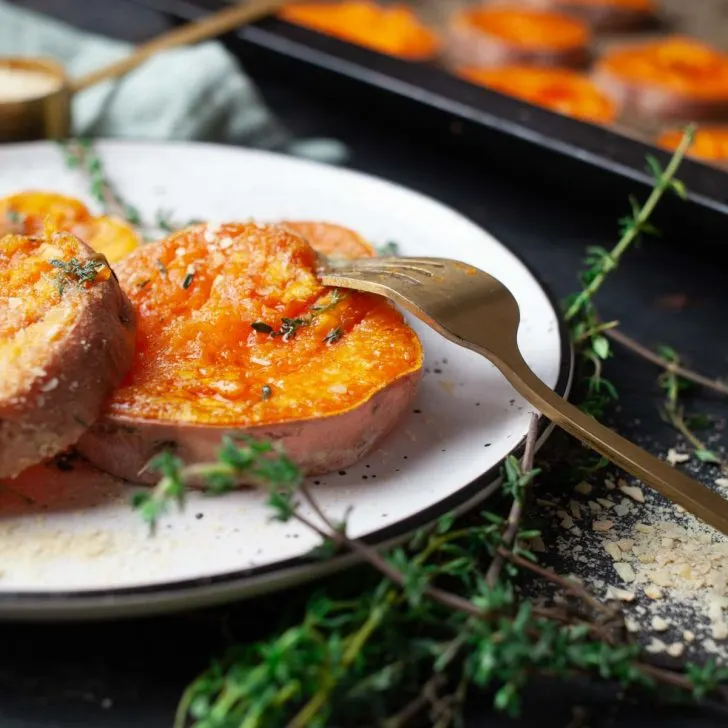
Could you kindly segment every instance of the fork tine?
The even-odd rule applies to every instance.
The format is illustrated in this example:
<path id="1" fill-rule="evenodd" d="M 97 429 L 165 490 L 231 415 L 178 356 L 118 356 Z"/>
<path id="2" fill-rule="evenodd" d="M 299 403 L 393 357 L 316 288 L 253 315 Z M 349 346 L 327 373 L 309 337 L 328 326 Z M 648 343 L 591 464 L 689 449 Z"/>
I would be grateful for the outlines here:
<path id="1" fill-rule="evenodd" d="M 347 276 L 356 278 L 361 277 L 366 277 L 370 275 L 383 276 L 389 276 L 403 280 L 415 285 L 421 285 L 423 281 L 405 272 L 394 267 L 380 267 L 368 266 L 365 268 L 352 267 L 346 268 L 336 268 L 331 270 L 332 274 L 338 276 Z"/>

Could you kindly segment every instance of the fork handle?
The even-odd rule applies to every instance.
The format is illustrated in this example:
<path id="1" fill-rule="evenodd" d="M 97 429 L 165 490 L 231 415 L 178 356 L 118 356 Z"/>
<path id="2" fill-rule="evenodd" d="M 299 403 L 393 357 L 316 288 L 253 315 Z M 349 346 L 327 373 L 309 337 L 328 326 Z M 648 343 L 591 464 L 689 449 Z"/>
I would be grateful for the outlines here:
<path id="1" fill-rule="evenodd" d="M 647 485 L 653 488 L 691 513 L 728 536 L 728 500 L 627 440 L 568 402 L 543 383 L 528 366 L 519 353 L 514 354 L 507 361 L 492 359 L 516 390 L 551 421 Z"/>

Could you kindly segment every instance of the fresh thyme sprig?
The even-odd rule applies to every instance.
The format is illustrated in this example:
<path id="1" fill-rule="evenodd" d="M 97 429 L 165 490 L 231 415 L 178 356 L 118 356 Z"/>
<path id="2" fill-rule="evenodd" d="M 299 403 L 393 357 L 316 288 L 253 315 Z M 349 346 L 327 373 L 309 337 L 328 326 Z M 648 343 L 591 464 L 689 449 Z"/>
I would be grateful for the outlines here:
<path id="1" fill-rule="evenodd" d="M 195 225 L 201 224 L 205 221 L 195 218 L 191 219 L 185 222 L 181 222 L 174 219 L 172 210 L 164 209 L 158 209 L 155 215 L 155 224 L 158 229 L 164 232 L 171 233 Z"/>
<path id="2" fill-rule="evenodd" d="M 718 379 L 712 379 L 685 367 L 673 355 L 665 356 L 663 348 L 663 355 L 654 352 L 617 329 L 611 329 L 605 334 L 616 342 L 643 358 L 668 372 L 673 373 L 681 379 L 703 387 L 721 395 L 728 396 L 728 384 Z"/>
<path id="3" fill-rule="evenodd" d="M 570 301 L 565 314 L 566 321 L 572 321 L 591 300 L 604 282 L 610 272 L 618 266 L 623 255 L 642 234 L 658 234 L 657 230 L 650 221 L 651 217 L 659 202 L 666 192 L 672 191 L 684 199 L 686 195 L 686 189 L 683 183 L 675 177 L 685 155 L 694 140 L 695 127 L 691 125 L 686 128 L 682 139 L 667 166 L 663 169 L 657 159 L 651 156 L 647 158 L 648 167 L 654 178 L 654 188 L 644 204 L 640 206 L 634 198 L 630 198 L 631 214 L 620 221 L 621 238 L 611 251 L 593 246 L 589 249 L 590 257 L 590 269 L 582 276 L 586 286 Z"/>
<path id="4" fill-rule="evenodd" d="M 85 139 L 73 139 L 60 142 L 63 150 L 67 166 L 73 169 L 80 169 L 89 179 L 91 196 L 99 203 L 106 214 L 116 215 L 127 220 L 133 227 L 142 225 L 141 217 L 138 210 L 123 199 L 106 175 L 101 158 L 95 149 L 91 140 Z"/>
<path id="5" fill-rule="evenodd" d="M 382 576 L 354 599 L 339 599 L 319 593 L 310 599 L 304 621 L 270 639 L 234 652 L 195 681 L 183 696 L 177 715 L 176 726 L 234 725 L 258 726 L 281 725 L 297 728 L 328 724 L 329 718 L 351 715 L 397 726 L 408 691 L 413 690 L 415 704 L 437 716 L 433 725 L 452 725 L 469 686 L 495 688 L 495 707 L 513 714 L 518 710 L 518 693 L 531 674 L 544 671 L 551 674 L 590 673 L 628 685 L 647 687 L 662 683 L 702 695 L 716 690 L 728 673 L 715 667 L 692 667 L 684 676 L 641 662 L 638 646 L 623 641 L 619 612 L 595 599 L 580 585 L 538 565 L 528 550 L 516 551 L 503 540 L 510 527 L 496 514 L 485 512 L 474 526 L 456 525 L 451 515 L 440 519 L 434 527 L 416 534 L 408 549 L 396 548 L 386 555 L 347 535 L 346 523 L 336 523 L 323 511 L 291 461 L 281 461 L 268 444 L 226 442 L 217 462 L 188 469 L 170 455 L 155 463 L 165 475 L 153 498 L 136 504 L 155 502 L 147 520 L 153 524 L 164 510 L 161 504 L 181 501 L 187 479 L 201 476 L 213 493 L 224 492 L 238 475 L 254 473 L 269 494 L 269 504 L 277 521 L 296 520 L 319 535 L 334 553 L 343 549 L 355 553 Z M 518 600 L 511 579 L 526 571 L 557 586 L 568 599 L 565 607 L 540 607 Z M 511 461 L 503 473 L 509 488 L 521 495 L 535 475 Z M 481 564 L 497 555 L 513 568 L 508 579 L 489 582 Z M 537 428 L 531 427 L 527 452 L 532 452 Z M 317 519 L 302 514 L 301 504 L 306 503 Z M 514 533 L 515 541 L 528 540 L 530 532 Z M 420 627 L 431 625 L 431 636 L 424 637 Z M 424 682 L 429 692 L 424 697 L 419 686 Z"/>
<path id="6" fill-rule="evenodd" d="M 678 353 L 670 347 L 662 346 L 659 353 L 665 364 L 665 369 L 658 378 L 658 383 L 665 393 L 665 400 L 660 412 L 663 419 L 674 427 L 685 439 L 693 449 L 693 453 L 699 461 L 716 465 L 720 465 L 722 469 L 728 471 L 728 464 L 724 463 L 719 456 L 702 441 L 695 431 L 703 428 L 709 424 L 705 417 L 699 415 L 687 416 L 680 399 L 682 393 L 691 389 L 695 386 L 694 382 L 680 376 L 677 370 L 684 370 Z"/>
<path id="7" fill-rule="evenodd" d="M 618 393 L 613 384 L 603 376 L 603 364 L 611 355 L 610 338 L 618 325 L 617 321 L 602 321 L 593 302 L 593 298 L 611 273 L 616 269 L 629 248 L 645 234 L 655 235 L 660 233 L 651 222 L 651 216 L 664 195 L 671 190 L 682 198 L 686 198 L 686 187 L 676 176 L 682 161 L 694 138 L 695 127 L 688 126 L 676 151 L 664 169 L 654 157 L 648 157 L 647 165 L 654 178 L 654 187 L 642 207 L 634 198 L 630 198 L 631 214 L 620 221 L 621 236 L 616 245 L 609 251 L 600 246 L 587 247 L 586 269 L 580 276 L 582 289 L 568 297 L 565 302 L 565 319 L 569 325 L 578 356 L 578 367 L 586 383 L 586 394 L 580 408 L 596 417 L 601 417 L 610 403 L 617 399 Z"/>
<path id="8" fill-rule="evenodd" d="M 191 482 L 204 481 L 205 491 L 220 495 L 232 489 L 244 479 L 246 483 L 264 486 L 274 484 L 275 488 L 294 488 L 299 485 L 301 478 L 298 468 L 287 456 L 270 443 L 245 439 L 241 441 L 227 436 L 222 439 L 217 461 L 212 463 L 199 463 L 186 466 L 183 461 L 167 448 L 149 461 L 146 469 L 161 474 L 161 479 L 152 490 L 136 492 L 131 503 L 154 533 L 159 520 L 173 504 L 183 507 L 187 490 Z M 271 506 L 279 509 L 283 507 L 280 494 L 273 490 L 271 494 Z"/>

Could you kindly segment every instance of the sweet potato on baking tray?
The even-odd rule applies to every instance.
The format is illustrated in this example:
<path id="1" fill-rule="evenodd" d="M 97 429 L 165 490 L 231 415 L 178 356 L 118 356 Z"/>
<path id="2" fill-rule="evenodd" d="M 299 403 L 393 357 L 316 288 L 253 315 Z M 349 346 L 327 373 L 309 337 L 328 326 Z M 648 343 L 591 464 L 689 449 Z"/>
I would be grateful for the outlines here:
<path id="1" fill-rule="evenodd" d="M 38 237 L 10 234 L 0 238 L 0 477 L 13 477 L 27 467 L 58 453 L 74 442 L 99 413 L 104 402 L 132 362 L 134 343 L 133 312 L 106 260 L 77 238 L 67 233 L 54 233 Z"/>
<path id="2" fill-rule="evenodd" d="M 522 0 L 530 5 L 541 9 L 566 13 L 584 20 L 595 30 L 606 31 L 621 31 L 638 29 L 650 24 L 655 21 L 657 8 L 654 0 Z"/>
<path id="3" fill-rule="evenodd" d="M 650 121 L 686 120 L 699 121 L 719 120 L 728 114 L 728 55 L 694 39 L 680 36 L 671 36 L 663 39 L 616 49 L 605 54 L 596 65 L 594 71 L 595 80 L 625 112 L 639 116 Z"/>
<path id="4" fill-rule="evenodd" d="M 146 464 L 160 449 L 171 448 L 188 463 L 214 458 L 223 434 L 232 433 L 279 441 L 306 473 L 315 474 L 346 467 L 359 459 L 393 427 L 411 402 L 422 369 L 423 353 L 419 339 L 388 300 L 367 294 L 322 288 L 316 277 L 317 254 L 304 239 L 284 226 L 232 223 L 219 226 L 198 225 L 136 250 L 116 270 L 138 313 L 137 359 L 128 376 L 108 402 L 103 416 L 88 430 L 77 447 L 89 460 L 105 471 L 138 482 L 153 482 L 155 475 L 143 471 Z"/>
<path id="5" fill-rule="evenodd" d="M 435 33 L 420 22 L 412 9 L 403 4 L 396 4 L 385 7 L 367 0 L 345 0 L 341 2 L 288 3 L 279 12 L 279 17 L 288 22 L 304 26 L 325 34 L 390 55 L 414 61 L 423 61 L 433 59 L 439 51 L 439 39 Z"/>
<path id="6" fill-rule="evenodd" d="M 589 57 L 590 32 L 587 25 L 581 21 L 568 15 L 540 10 L 518 5 L 494 5 L 484 4 L 466 8 L 453 14 L 448 24 L 446 57 L 450 65 L 457 67 L 479 67 L 486 68 L 518 64 L 577 67 L 585 64 Z"/>
<path id="7" fill-rule="evenodd" d="M 576 72 L 566 69 L 550 69 L 525 66 L 510 66 L 496 69 L 468 68 L 458 69 L 457 73 L 468 81 L 578 119 L 595 123 L 608 123 L 614 120 L 616 113 L 615 106 L 607 96 L 586 77 Z"/>
<path id="8" fill-rule="evenodd" d="M 68 231 L 80 238 L 98 252 L 106 256 L 109 262 L 114 263 L 138 247 L 141 241 L 135 230 L 122 219 L 106 215 L 95 217 L 80 200 L 55 193 L 39 191 L 27 191 L 0 199 L 0 235 L 13 232 L 28 235 L 41 234 L 47 221 L 54 229 Z"/>
<path id="9" fill-rule="evenodd" d="M 696 132 L 692 143 L 688 151 L 689 156 L 708 161 L 728 163 L 728 124 L 726 125 L 714 125 L 701 127 Z M 671 129 L 660 134 L 657 139 L 658 146 L 670 151 L 675 151 L 679 145 L 684 135 L 683 131 L 679 129 Z"/>

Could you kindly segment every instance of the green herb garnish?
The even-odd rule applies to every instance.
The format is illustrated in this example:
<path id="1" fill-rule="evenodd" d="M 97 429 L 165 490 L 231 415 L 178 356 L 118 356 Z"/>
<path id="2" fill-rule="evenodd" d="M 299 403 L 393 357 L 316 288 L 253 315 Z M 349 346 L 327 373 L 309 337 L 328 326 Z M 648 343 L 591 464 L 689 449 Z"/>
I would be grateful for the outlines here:
<path id="1" fill-rule="evenodd" d="M 377 256 L 382 257 L 392 257 L 398 255 L 398 244 L 394 241 L 389 241 L 382 245 L 383 246 L 378 246 L 376 249 Z"/>
<path id="2" fill-rule="evenodd" d="M 16 229 L 21 229 L 25 222 L 26 216 L 19 212 L 15 210 L 10 209 L 6 211 L 5 216 L 8 223 Z"/>
<path id="3" fill-rule="evenodd" d="M 338 327 L 333 329 L 324 337 L 323 341 L 330 345 L 338 341 L 343 336 L 343 332 L 341 328 Z"/>
<path id="4" fill-rule="evenodd" d="M 282 337 L 282 341 L 288 341 L 294 338 L 299 328 L 308 325 L 310 321 L 303 318 L 281 318 L 281 325 L 277 335 Z"/>
<path id="5" fill-rule="evenodd" d="M 265 322 L 257 321 L 252 323 L 251 324 L 251 328 L 255 330 L 256 332 L 266 334 L 274 334 L 274 328 Z"/>
<path id="6" fill-rule="evenodd" d="M 191 270 L 185 277 L 182 284 L 183 289 L 187 290 L 193 282 L 195 276 L 195 272 Z"/>
<path id="7" fill-rule="evenodd" d="M 262 389 L 261 394 L 263 400 L 268 400 L 272 395 L 272 390 L 271 386 L 266 384 L 267 385 L 263 385 Z"/>
<path id="8" fill-rule="evenodd" d="M 318 304 L 311 306 L 311 311 L 318 316 L 331 310 L 337 306 L 345 297 L 343 292 L 338 288 L 331 291 L 329 303 L 323 304 Z"/>
<path id="9" fill-rule="evenodd" d="M 81 262 L 77 258 L 73 257 L 68 261 L 64 261 L 57 259 L 50 260 L 50 264 L 58 270 L 56 281 L 56 286 L 61 297 L 65 289 L 68 284 L 72 283 L 80 286 L 86 283 L 94 282 L 100 270 L 107 265 L 105 259 L 91 259 Z"/>

